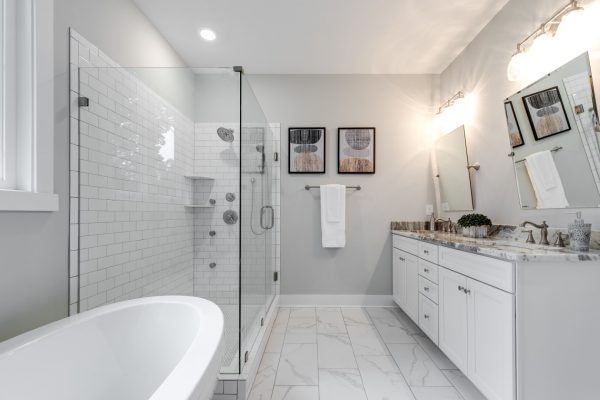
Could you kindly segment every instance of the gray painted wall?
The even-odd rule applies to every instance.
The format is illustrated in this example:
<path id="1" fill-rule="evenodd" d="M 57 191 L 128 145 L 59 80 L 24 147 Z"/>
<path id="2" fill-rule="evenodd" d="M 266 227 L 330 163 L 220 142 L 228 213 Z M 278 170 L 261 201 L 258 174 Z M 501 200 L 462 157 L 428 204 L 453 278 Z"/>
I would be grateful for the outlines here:
<path id="1" fill-rule="evenodd" d="M 317 75 L 300 76 L 288 75 L 250 75 L 249 79 L 268 119 L 282 124 L 281 222 L 282 294 L 321 294 L 390 295 L 392 289 L 390 221 L 402 219 L 424 219 L 425 203 L 434 201 L 429 154 L 430 144 L 423 129 L 428 123 L 434 100 L 435 76 Z M 349 191 L 347 198 L 347 246 L 343 249 L 325 249 L 321 248 L 319 195 L 317 190 L 305 191 L 304 184 L 320 185 L 326 183 L 360 184 L 364 188 L 361 192 Z M 337 175 L 337 128 L 345 126 L 376 126 L 376 175 Z M 288 153 L 287 129 L 291 126 L 323 126 L 327 127 L 326 146 L 326 175 L 291 175 L 287 173 Z"/>
<path id="2" fill-rule="evenodd" d="M 55 320 L 65 317 L 67 313 L 67 298 L 68 264 L 67 260 L 68 232 L 68 29 L 70 25 L 97 45 L 120 64 L 135 66 L 185 66 L 182 61 L 155 29 L 129 0 L 55 0 L 55 102 L 55 178 L 54 187 L 60 198 L 60 211 L 53 213 L 14 213 L 0 212 L 0 341 Z M 184 88 L 193 88 L 193 84 L 183 81 L 166 80 L 156 86 L 157 90 L 190 116 L 193 109 L 193 89 L 188 95 Z M 164 88 L 173 88 L 169 92 Z"/>
<path id="3" fill-rule="evenodd" d="M 547 18 L 564 4 L 564 0 L 511 0 L 441 75 L 440 84 L 440 95 L 443 100 L 460 89 L 475 96 L 476 107 L 473 118 L 465 124 L 470 163 L 481 162 L 481 170 L 476 173 L 473 185 L 476 211 L 486 213 L 495 223 L 517 224 L 526 219 L 537 221 L 546 219 L 551 226 L 565 228 L 574 218 L 575 210 L 521 210 L 519 202 L 511 159 L 506 155 L 511 151 L 509 143 L 502 101 L 525 86 L 524 82 L 508 82 L 506 75 L 507 66 L 517 43 L 538 27 Z M 584 218 L 596 226 L 600 226 L 600 208 L 584 209 Z M 592 68 L 597 81 L 600 70 Z M 456 213 L 449 213 L 454 218 L 461 215 Z M 592 53 L 599 57 L 598 50 Z M 592 67 L 595 60 L 592 54 Z"/>

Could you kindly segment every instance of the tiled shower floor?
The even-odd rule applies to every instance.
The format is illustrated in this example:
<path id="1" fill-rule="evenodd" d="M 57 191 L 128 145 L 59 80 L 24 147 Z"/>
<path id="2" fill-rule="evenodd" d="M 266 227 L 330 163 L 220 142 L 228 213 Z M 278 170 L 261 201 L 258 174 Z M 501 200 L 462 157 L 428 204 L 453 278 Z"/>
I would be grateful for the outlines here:
<path id="1" fill-rule="evenodd" d="M 399 308 L 372 307 L 368 308 L 280 308 L 250 395 L 249 400 L 465 400 L 486 400 L 483 396 Z"/>

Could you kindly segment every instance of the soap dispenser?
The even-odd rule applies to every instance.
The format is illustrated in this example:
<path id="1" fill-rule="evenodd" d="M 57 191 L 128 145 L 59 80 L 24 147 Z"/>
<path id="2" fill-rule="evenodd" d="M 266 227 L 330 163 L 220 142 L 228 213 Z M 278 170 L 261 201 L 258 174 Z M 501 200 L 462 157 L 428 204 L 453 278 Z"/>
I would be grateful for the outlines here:
<path id="1" fill-rule="evenodd" d="M 568 226 L 568 232 L 570 244 L 570 248 L 572 251 L 585 252 L 589 251 L 590 242 L 591 238 L 591 224 L 586 224 L 581 216 L 582 212 L 576 212 L 577 216 L 574 222 Z"/>
<path id="2" fill-rule="evenodd" d="M 432 212 L 430 216 L 429 230 L 433 232 L 435 232 L 436 228 L 436 221 L 434 212 Z"/>

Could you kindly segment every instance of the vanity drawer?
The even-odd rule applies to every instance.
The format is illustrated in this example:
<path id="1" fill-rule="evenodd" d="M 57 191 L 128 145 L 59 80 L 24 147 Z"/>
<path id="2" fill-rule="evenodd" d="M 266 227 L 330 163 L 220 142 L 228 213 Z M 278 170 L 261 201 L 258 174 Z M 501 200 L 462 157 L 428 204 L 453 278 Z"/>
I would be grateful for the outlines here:
<path id="1" fill-rule="evenodd" d="M 419 241 L 409 238 L 401 236 L 402 235 L 392 234 L 393 243 L 393 247 L 414 255 L 418 255 L 419 253 L 418 244 L 419 246 Z"/>
<path id="2" fill-rule="evenodd" d="M 434 302 L 434 303 L 438 304 L 438 285 L 426 279 L 419 275 L 419 292 Z"/>
<path id="3" fill-rule="evenodd" d="M 514 264 L 510 262 L 457 250 L 444 247 L 440 247 L 439 265 L 451 270 L 510 293 L 514 293 Z"/>
<path id="4" fill-rule="evenodd" d="M 435 283 L 438 283 L 438 267 L 437 265 L 421 259 L 418 259 L 419 269 L 419 275 L 420 275 Z"/>
<path id="5" fill-rule="evenodd" d="M 438 246 L 430 243 L 424 242 L 418 242 L 418 256 L 426 260 L 436 264 L 438 263 Z"/>
<path id="6" fill-rule="evenodd" d="M 438 346 L 438 306 L 426 297 L 420 294 L 419 299 L 419 326 L 424 333 Z"/>

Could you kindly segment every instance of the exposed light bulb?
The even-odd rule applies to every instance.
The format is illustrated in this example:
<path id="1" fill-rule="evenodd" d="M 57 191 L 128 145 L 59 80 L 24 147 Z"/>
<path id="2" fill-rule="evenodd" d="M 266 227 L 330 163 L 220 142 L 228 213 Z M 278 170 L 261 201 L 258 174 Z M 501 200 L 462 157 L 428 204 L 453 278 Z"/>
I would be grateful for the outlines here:
<path id="1" fill-rule="evenodd" d="M 507 76 L 509 81 L 519 81 L 525 79 L 525 72 L 527 68 L 528 64 L 528 54 L 522 51 L 521 51 L 513 55 L 508 66 L 507 72 Z"/>

